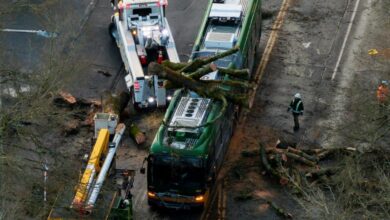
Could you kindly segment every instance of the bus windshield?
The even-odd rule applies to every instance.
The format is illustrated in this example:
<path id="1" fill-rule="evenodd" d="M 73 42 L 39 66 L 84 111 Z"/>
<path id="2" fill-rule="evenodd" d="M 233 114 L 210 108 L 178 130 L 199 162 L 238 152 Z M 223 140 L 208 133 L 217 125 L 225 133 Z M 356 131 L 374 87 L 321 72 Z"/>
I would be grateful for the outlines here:
<path id="1" fill-rule="evenodd" d="M 153 186 L 157 191 L 176 190 L 181 191 L 194 192 L 194 190 L 200 190 L 204 187 L 205 177 L 205 171 L 202 165 L 202 159 L 197 158 L 183 157 L 178 157 L 164 156 L 150 156 L 148 164 L 148 180 L 149 186 Z"/>

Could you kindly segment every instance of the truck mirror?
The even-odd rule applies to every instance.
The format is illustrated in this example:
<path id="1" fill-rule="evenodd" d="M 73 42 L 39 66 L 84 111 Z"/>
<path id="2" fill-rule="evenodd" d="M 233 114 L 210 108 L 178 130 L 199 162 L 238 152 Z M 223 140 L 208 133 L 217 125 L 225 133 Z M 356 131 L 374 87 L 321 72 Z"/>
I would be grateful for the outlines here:
<path id="1" fill-rule="evenodd" d="M 140 170 L 141 175 L 142 174 L 145 174 L 145 168 L 143 166 Z"/>

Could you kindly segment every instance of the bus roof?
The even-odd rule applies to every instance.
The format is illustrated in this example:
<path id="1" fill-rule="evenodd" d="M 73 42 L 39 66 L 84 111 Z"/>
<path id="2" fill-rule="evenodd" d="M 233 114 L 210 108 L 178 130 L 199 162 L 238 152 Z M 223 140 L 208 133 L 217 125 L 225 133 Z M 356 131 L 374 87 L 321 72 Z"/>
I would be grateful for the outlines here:
<path id="1" fill-rule="evenodd" d="M 221 106 L 215 102 L 207 98 L 202 98 L 196 95 L 196 93 L 181 89 L 175 92 L 174 98 L 168 108 L 165 116 L 166 124 L 161 126 L 158 131 L 150 149 L 150 154 L 167 154 L 176 153 L 185 156 L 190 156 L 201 157 L 207 155 L 209 146 L 209 138 L 214 128 L 214 124 L 203 126 L 206 123 L 213 120 L 217 115 Z M 180 124 L 187 121 L 191 122 L 186 124 L 185 128 L 180 127 Z"/>
<path id="2" fill-rule="evenodd" d="M 168 0 L 124 0 L 123 3 L 126 4 L 141 4 L 154 3 L 158 3 L 162 5 L 166 5 L 168 4 Z"/>

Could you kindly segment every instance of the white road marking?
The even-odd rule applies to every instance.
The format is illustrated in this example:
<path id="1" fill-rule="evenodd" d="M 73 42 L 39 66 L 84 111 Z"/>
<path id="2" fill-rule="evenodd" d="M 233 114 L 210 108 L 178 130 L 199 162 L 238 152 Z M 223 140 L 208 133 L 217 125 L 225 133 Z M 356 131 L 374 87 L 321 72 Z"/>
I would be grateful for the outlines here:
<path id="1" fill-rule="evenodd" d="M 346 43 L 349 37 L 352 27 L 357 11 L 360 1 L 361 0 L 356 0 L 354 8 L 353 13 L 349 22 L 348 28 L 345 36 L 344 39 L 340 52 L 338 58 L 335 68 L 334 68 L 331 80 L 335 80 L 334 79 L 336 76 L 339 65 L 345 49 Z"/>
<path id="2" fill-rule="evenodd" d="M 302 44 L 306 49 L 310 47 L 311 43 L 312 42 L 307 42 L 309 43 L 302 43 Z"/>
<path id="3" fill-rule="evenodd" d="M 2 32 L 6 32 L 21 33 L 29 33 L 36 34 L 40 36 L 48 38 L 52 38 L 57 37 L 58 34 L 54 32 L 50 32 L 43 30 L 34 30 L 18 29 L 1 29 Z"/>
<path id="4" fill-rule="evenodd" d="M 310 69 L 309 72 L 309 78 L 311 78 L 314 72 L 314 71 Z"/>

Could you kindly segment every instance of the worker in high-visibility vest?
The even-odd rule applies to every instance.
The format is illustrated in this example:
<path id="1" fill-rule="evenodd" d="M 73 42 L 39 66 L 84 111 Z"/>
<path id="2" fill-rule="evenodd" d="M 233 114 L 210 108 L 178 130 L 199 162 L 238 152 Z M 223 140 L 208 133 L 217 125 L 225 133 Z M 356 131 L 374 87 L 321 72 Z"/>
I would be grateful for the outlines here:
<path id="1" fill-rule="evenodd" d="M 389 100 L 389 94 L 388 81 L 384 80 L 379 84 L 379 85 L 376 92 L 378 103 L 382 106 L 384 106 L 388 104 Z"/>
<path id="2" fill-rule="evenodd" d="M 389 103 L 389 92 L 388 81 L 384 80 L 382 80 L 377 89 L 376 94 L 379 105 L 379 115 L 382 117 L 388 118 L 388 114 L 386 110 Z"/>
<path id="3" fill-rule="evenodd" d="M 299 116 L 302 115 L 303 115 L 304 105 L 303 107 L 303 102 L 302 102 L 300 93 L 296 93 L 287 110 L 288 112 L 291 110 L 292 110 L 292 114 L 294 119 L 294 131 L 300 130 L 298 129 L 300 128 L 299 121 Z"/>

